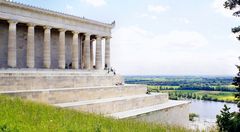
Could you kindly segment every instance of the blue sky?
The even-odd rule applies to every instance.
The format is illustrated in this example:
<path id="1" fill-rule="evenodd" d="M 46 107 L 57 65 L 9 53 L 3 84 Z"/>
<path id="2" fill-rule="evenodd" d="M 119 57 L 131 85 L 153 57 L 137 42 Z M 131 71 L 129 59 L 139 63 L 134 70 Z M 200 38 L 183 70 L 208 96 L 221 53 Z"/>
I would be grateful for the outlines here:
<path id="1" fill-rule="evenodd" d="M 238 57 L 240 54 L 240 43 L 236 40 L 231 32 L 231 27 L 238 26 L 239 18 L 232 17 L 230 12 L 222 8 L 223 0 L 180 0 L 148 0 L 68 0 L 15 0 L 15 1 L 36 6 L 79 16 L 83 16 L 87 18 L 97 20 L 103 22 L 110 23 L 115 20 L 117 26 L 112 30 L 111 51 L 111 62 L 113 67 L 122 74 L 139 75 L 235 75 L 237 71 L 234 65 L 239 63 Z"/>

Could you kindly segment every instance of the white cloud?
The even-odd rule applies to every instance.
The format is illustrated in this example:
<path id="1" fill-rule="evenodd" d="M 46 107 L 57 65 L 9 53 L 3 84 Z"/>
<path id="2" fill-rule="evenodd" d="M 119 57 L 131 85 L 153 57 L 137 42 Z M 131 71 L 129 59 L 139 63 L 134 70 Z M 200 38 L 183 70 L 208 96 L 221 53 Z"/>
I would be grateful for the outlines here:
<path id="1" fill-rule="evenodd" d="M 71 10 L 74 8 L 70 5 L 66 5 L 66 9 Z"/>
<path id="2" fill-rule="evenodd" d="M 225 9 L 223 5 L 226 0 L 214 0 L 213 3 L 212 7 L 213 5 L 213 7 L 216 11 L 217 12 L 223 15 L 224 16 L 228 17 L 232 17 L 232 15 L 234 11 L 228 10 L 230 9 Z"/>
<path id="3" fill-rule="evenodd" d="M 168 10 L 169 8 L 169 6 L 157 5 L 148 5 L 148 10 L 149 12 L 158 13 L 164 12 Z"/>
<path id="4" fill-rule="evenodd" d="M 66 5 L 64 11 L 66 13 L 70 14 L 74 14 L 74 10 L 73 6 L 69 5 Z"/>
<path id="5" fill-rule="evenodd" d="M 146 13 L 142 13 L 144 14 L 138 15 L 142 18 L 149 18 L 153 20 L 157 20 L 159 18 L 155 15 L 153 15 Z"/>
<path id="6" fill-rule="evenodd" d="M 98 7 L 103 6 L 107 4 L 106 0 L 81 0 L 84 2 L 95 7 Z"/>
<path id="7" fill-rule="evenodd" d="M 147 31 L 137 26 L 131 26 L 129 27 L 124 27 L 117 29 L 113 32 L 112 47 L 111 53 L 112 55 L 112 63 L 113 67 L 117 69 L 119 73 L 126 74 L 141 74 L 170 75 L 191 75 L 195 74 L 202 75 L 220 75 L 233 74 L 236 72 L 234 66 L 238 61 L 237 57 L 239 52 L 233 51 L 228 51 L 220 52 L 217 50 L 212 50 L 212 52 L 206 51 L 211 46 L 205 36 L 198 32 L 194 31 L 172 31 L 162 34 L 158 34 Z"/>
<path id="8" fill-rule="evenodd" d="M 189 19 L 182 17 L 184 18 L 178 18 L 177 21 L 187 24 L 190 24 L 191 23 Z"/>

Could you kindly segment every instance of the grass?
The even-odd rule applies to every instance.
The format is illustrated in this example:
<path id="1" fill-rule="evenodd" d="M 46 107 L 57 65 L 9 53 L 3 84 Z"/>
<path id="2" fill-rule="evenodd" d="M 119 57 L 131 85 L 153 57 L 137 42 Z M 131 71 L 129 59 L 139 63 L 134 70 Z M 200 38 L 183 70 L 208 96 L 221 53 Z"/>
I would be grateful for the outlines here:
<path id="1" fill-rule="evenodd" d="M 132 120 L 129 119 L 125 120 L 118 120 L 111 118 L 107 118 L 100 115 L 91 114 L 87 113 L 79 112 L 72 110 L 58 108 L 44 104 L 36 103 L 15 98 L 0 95 L 0 132 L 167 132 L 180 132 L 191 131 L 184 128 L 176 126 L 170 126 L 157 124 L 153 124 Z"/>

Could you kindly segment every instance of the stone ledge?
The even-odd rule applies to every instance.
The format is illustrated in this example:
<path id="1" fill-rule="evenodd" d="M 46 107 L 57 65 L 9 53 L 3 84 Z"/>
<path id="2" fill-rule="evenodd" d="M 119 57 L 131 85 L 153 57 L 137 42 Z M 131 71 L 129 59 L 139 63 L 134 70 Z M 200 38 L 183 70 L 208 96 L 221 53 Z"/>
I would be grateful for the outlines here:
<path id="1" fill-rule="evenodd" d="M 145 94 L 147 89 L 145 86 L 133 85 L 126 86 L 124 85 L 121 85 L 117 86 L 98 86 L 88 87 L 68 88 L 62 88 L 42 89 L 34 89 L 24 90 L 4 91 L 0 91 L 0 94 L 3 94 L 11 96 L 17 96 L 21 98 L 39 102 L 46 103 L 54 104 L 57 103 L 71 102 L 87 100 L 99 99 L 115 97 L 129 96 L 134 95 L 140 95 Z"/>
<path id="2" fill-rule="evenodd" d="M 76 90 L 82 90 L 86 89 L 84 90 L 90 89 L 88 90 L 95 89 L 100 89 L 107 88 L 105 89 L 112 88 L 126 88 L 133 87 L 138 88 L 139 86 L 144 87 L 146 86 L 144 85 L 134 85 L 124 84 L 126 85 L 112 86 L 100 86 L 86 87 L 70 88 L 52 88 L 48 89 L 48 88 L 41 89 L 37 89 L 23 90 L 6 91 L 0 91 L 0 94 L 4 94 L 19 93 L 37 92 L 45 92 L 60 91 Z"/>
<path id="3" fill-rule="evenodd" d="M 115 75 L 107 74 L 105 71 L 101 72 L 96 71 L 96 72 L 92 71 L 88 72 L 82 71 L 81 70 L 77 71 L 72 70 L 70 71 L 58 70 L 54 71 L 50 70 L 22 70 L 24 71 L 10 69 L 12 70 L 0 70 L 0 91 L 7 91 L 28 90 L 46 89 L 65 88 L 75 88 L 84 87 L 105 86 L 113 86 L 121 84 L 124 84 L 123 76 L 122 78 L 120 75 Z"/>
<path id="4" fill-rule="evenodd" d="M 127 100 L 137 98 L 139 98 L 153 96 L 157 95 L 158 94 L 151 95 L 145 94 L 143 95 L 136 95 L 132 96 L 118 97 L 103 99 L 90 100 L 84 101 L 75 102 L 65 103 L 55 104 L 55 106 L 64 107 L 69 107 L 78 106 L 90 104 L 94 104 L 103 103 L 122 100 Z"/>
<path id="5" fill-rule="evenodd" d="M 151 95 L 146 94 L 130 96 L 117 97 L 101 99 L 90 100 L 74 102 L 67 103 L 63 103 L 55 104 L 55 106 L 73 109 L 81 111 L 90 112 L 100 114 L 107 114 L 125 111 L 144 107 L 149 106 L 160 104 L 168 101 L 168 94 L 164 93 L 156 93 L 154 94 L 149 94 Z"/>
<path id="6" fill-rule="evenodd" d="M 26 68 L 20 69 L 16 69 L 11 68 L 7 69 L 0 69 L 0 76 L 15 75 L 45 75 L 43 76 L 50 75 L 74 75 L 83 76 L 87 75 L 98 76 L 113 76 L 113 74 L 112 73 L 108 74 L 106 70 L 84 70 L 78 69 L 80 70 L 68 69 L 63 70 L 59 69 L 24 69 Z"/>
<path id="7" fill-rule="evenodd" d="M 131 117 L 140 116 L 140 115 L 149 113 L 158 111 L 165 110 L 169 108 L 170 108 L 182 105 L 190 104 L 190 102 L 188 101 L 180 101 L 168 100 L 170 101 L 160 104 L 151 106 L 137 109 L 121 112 L 110 114 L 106 116 L 110 116 L 118 119 L 128 118 Z"/>

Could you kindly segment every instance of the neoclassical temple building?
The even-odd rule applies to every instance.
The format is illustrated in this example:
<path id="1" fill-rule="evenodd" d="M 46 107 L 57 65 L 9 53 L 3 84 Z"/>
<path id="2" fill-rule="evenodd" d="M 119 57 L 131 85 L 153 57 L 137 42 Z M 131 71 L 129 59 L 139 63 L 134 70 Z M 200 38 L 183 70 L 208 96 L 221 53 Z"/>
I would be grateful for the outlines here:
<path id="1" fill-rule="evenodd" d="M 110 24 L 103 23 L 88 19 L 65 14 L 24 5 L 16 3 L 11 3 L 2 1 L 0 7 L 0 68 L 24 68 L 57 69 L 63 69 L 67 68 L 76 69 L 95 69 L 100 70 L 104 67 L 110 68 L 110 49 L 111 29 L 115 26 L 114 22 Z M 103 44 L 105 48 L 101 49 Z"/>
<path id="2" fill-rule="evenodd" d="M 168 93 L 156 93 L 146 94 L 148 88 L 144 85 L 125 85 L 123 77 L 110 71 L 110 48 L 111 30 L 115 27 L 115 22 L 108 24 L 88 19 L 31 6 L 19 3 L 4 0 L 0 0 L 0 94 L 12 96 L 17 96 L 21 98 L 53 105 L 59 107 L 100 114 L 120 119 L 127 118 L 132 118 L 145 121 L 185 125 L 188 120 L 188 116 L 189 102 L 183 101 L 176 101 L 168 100 Z"/>

